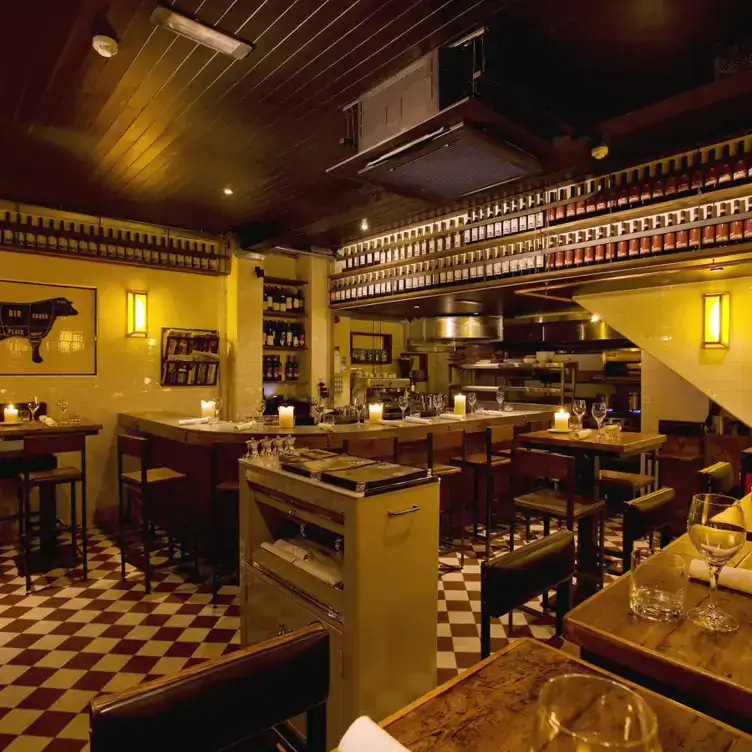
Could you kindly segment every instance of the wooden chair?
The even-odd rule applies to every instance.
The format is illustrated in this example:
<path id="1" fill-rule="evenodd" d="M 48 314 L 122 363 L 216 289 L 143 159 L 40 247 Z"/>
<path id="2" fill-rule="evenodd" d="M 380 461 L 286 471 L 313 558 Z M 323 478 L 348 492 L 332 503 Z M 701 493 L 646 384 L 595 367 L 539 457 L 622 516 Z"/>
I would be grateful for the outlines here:
<path id="1" fill-rule="evenodd" d="M 32 527 L 30 506 L 31 492 L 34 488 L 41 490 L 68 484 L 70 488 L 70 525 L 54 528 L 70 532 L 74 558 L 77 554 L 77 511 L 76 484 L 81 483 L 81 529 L 83 580 L 88 579 L 88 556 L 86 490 L 86 458 L 85 435 L 72 433 L 49 436 L 30 437 L 24 438 L 23 455 L 23 471 L 19 478 L 21 537 L 27 595 L 32 589 L 29 559 L 32 539 L 40 536 L 41 530 L 35 534 Z M 68 466 L 34 470 L 32 465 L 40 458 L 69 452 L 80 454 L 80 468 Z"/>
<path id="2" fill-rule="evenodd" d="M 397 458 L 397 438 L 377 437 L 372 436 L 368 437 L 349 439 L 344 440 L 342 446 L 342 452 L 354 456 L 366 459 L 371 459 L 392 462 L 396 462 Z"/>
<path id="3" fill-rule="evenodd" d="M 186 475 L 166 467 L 151 467 L 151 455 L 149 439 L 123 434 L 118 434 L 117 439 L 118 465 L 118 505 L 119 539 L 121 555 L 121 577 L 125 580 L 126 545 L 124 491 L 140 496 L 141 508 L 142 545 L 144 549 L 145 565 L 145 591 L 151 593 L 151 546 L 156 523 L 155 505 L 157 492 L 163 493 L 167 496 L 166 503 L 166 525 L 168 536 L 168 561 L 172 563 L 174 556 L 174 490 L 176 485 L 187 480 Z M 123 457 L 139 459 L 140 465 L 139 471 L 123 472 Z M 194 501 L 194 566 L 198 569 L 198 560 L 195 523 L 195 499 Z"/>
<path id="4" fill-rule="evenodd" d="M 214 442 L 211 448 L 210 483 L 211 491 L 211 507 L 210 511 L 212 574 L 212 597 L 214 602 L 223 580 L 233 579 L 237 575 L 238 565 L 237 526 L 239 497 L 239 472 L 238 461 L 245 453 L 246 449 L 243 443 Z M 234 525 L 228 524 L 230 520 L 235 521 Z"/>
<path id="5" fill-rule="evenodd" d="M 649 536 L 652 549 L 653 532 L 660 531 L 660 544 L 662 548 L 671 541 L 670 525 L 675 497 L 674 489 L 665 487 L 633 500 L 626 505 L 623 517 L 622 572 L 628 572 L 631 567 L 631 557 L 635 542 L 644 537 Z"/>
<path id="6" fill-rule="evenodd" d="M 454 462 L 469 467 L 473 472 L 473 480 L 474 518 L 473 533 L 475 538 L 479 538 L 480 496 L 480 485 L 483 480 L 485 490 L 486 558 L 490 558 L 491 546 L 490 532 L 492 528 L 493 516 L 493 502 L 494 474 L 497 469 L 510 465 L 509 453 L 514 437 L 514 426 L 510 425 L 486 427 L 484 434 L 484 450 L 480 452 L 467 452 L 464 459 L 460 457 L 453 457 Z"/>
<path id="7" fill-rule="evenodd" d="M 307 730 L 306 749 L 310 752 L 326 752 L 326 702 L 329 691 L 329 636 L 323 625 L 313 624 L 297 631 L 248 647 L 119 693 L 103 695 L 92 701 L 90 708 L 90 752 L 128 752 L 160 748 L 166 741 L 169 747 L 197 752 L 217 752 L 230 749 L 275 750 L 275 735 L 266 732 L 301 713 L 306 713 Z"/>
<path id="8" fill-rule="evenodd" d="M 572 456 L 515 447 L 512 452 L 512 493 L 515 509 L 542 517 L 545 537 L 549 535 L 551 518 L 564 522 L 567 529 L 574 531 L 576 525 L 590 517 L 598 524 L 597 556 L 599 572 L 597 585 L 602 586 L 604 563 L 605 522 L 605 503 L 582 497 L 576 493 L 576 479 L 575 460 Z M 514 550 L 514 521 L 510 526 L 510 550 Z M 585 573 L 579 572 L 581 578 Z"/>
<path id="9" fill-rule="evenodd" d="M 557 591 L 556 616 L 556 634 L 560 636 L 563 626 L 563 619 L 571 604 L 571 586 L 575 565 L 575 549 L 574 534 L 568 530 L 560 530 L 552 535 L 542 538 L 514 551 L 502 554 L 481 563 L 481 659 L 488 657 L 491 643 L 491 618 L 509 614 L 509 631 L 507 636 L 511 636 L 513 610 L 520 608 L 532 599 L 553 589 Z"/>
<path id="10" fill-rule="evenodd" d="M 612 491 L 617 493 L 621 497 L 626 497 L 627 500 L 634 498 L 644 491 L 649 491 L 652 487 L 654 483 L 654 477 L 647 474 L 628 472 L 608 469 L 604 469 L 599 471 L 598 483 L 599 489 L 607 494 Z"/>

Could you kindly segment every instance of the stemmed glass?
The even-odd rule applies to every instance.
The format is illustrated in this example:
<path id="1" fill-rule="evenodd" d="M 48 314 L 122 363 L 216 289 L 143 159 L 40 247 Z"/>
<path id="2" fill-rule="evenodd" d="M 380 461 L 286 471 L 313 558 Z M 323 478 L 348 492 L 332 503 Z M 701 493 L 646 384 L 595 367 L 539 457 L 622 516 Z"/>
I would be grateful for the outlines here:
<path id="1" fill-rule="evenodd" d="M 435 398 L 436 410 L 437 416 L 443 412 L 446 405 L 446 396 L 442 393 L 438 393 Z"/>
<path id="2" fill-rule="evenodd" d="M 743 509 L 735 498 L 716 494 L 704 493 L 693 496 L 687 523 L 689 538 L 694 546 L 707 563 L 709 571 L 710 594 L 706 604 L 691 609 L 687 614 L 697 625 L 714 632 L 733 632 L 739 628 L 739 622 L 734 616 L 721 609 L 716 602 L 716 594 L 718 578 L 721 568 L 731 560 L 742 547 L 746 538 Z"/>
<path id="3" fill-rule="evenodd" d="M 40 402 L 36 396 L 28 401 L 28 406 L 31 412 L 32 417 L 32 421 L 36 421 L 36 414 L 40 407 Z"/>
<path id="4" fill-rule="evenodd" d="M 221 410 L 223 402 L 221 397 L 216 397 L 212 400 L 214 403 L 214 414 L 210 421 L 211 425 L 218 425 L 220 418 Z"/>
<path id="5" fill-rule="evenodd" d="M 356 415 L 357 419 L 357 425 L 360 429 L 363 414 L 365 410 L 365 401 L 357 397 L 353 397 L 352 401 L 352 405 Z"/>
<path id="6" fill-rule="evenodd" d="M 548 681 L 541 690 L 538 701 L 531 750 L 548 750 L 552 752 L 580 752 L 585 749 L 591 752 L 656 752 L 660 750 L 657 720 L 653 712 L 642 697 L 624 685 L 606 678 L 587 674 L 564 674 Z"/>
<path id="7" fill-rule="evenodd" d="M 407 394 L 403 392 L 400 396 L 398 400 L 398 405 L 402 413 L 402 420 L 405 421 L 405 414 L 409 406 L 409 398 Z"/>
<path id="8" fill-rule="evenodd" d="M 505 399 L 505 392 L 503 388 L 499 387 L 497 389 L 495 397 L 498 405 L 499 411 L 503 411 L 503 406 Z"/>
<path id="9" fill-rule="evenodd" d="M 572 411 L 577 421 L 579 430 L 583 427 L 583 419 L 585 414 L 587 410 L 586 401 L 582 399 L 574 399 L 572 405 Z"/>
<path id="10" fill-rule="evenodd" d="M 596 437 L 599 438 L 602 436 L 602 424 L 607 415 L 607 407 L 605 402 L 596 402 L 592 404 L 591 413 L 597 424 L 597 432 Z"/>
<path id="11" fill-rule="evenodd" d="M 471 392 L 468 394 L 467 401 L 472 415 L 475 411 L 475 405 L 477 401 L 477 396 L 475 392 Z"/>
<path id="12" fill-rule="evenodd" d="M 58 408 L 61 412 L 61 424 L 67 423 L 66 415 L 69 405 L 68 400 L 60 398 L 56 403 Z"/>
<path id="13" fill-rule="evenodd" d="M 266 401 L 262 395 L 255 403 L 254 406 L 254 411 L 256 415 L 256 422 L 260 424 L 262 423 L 262 419 L 265 411 L 266 405 Z"/>

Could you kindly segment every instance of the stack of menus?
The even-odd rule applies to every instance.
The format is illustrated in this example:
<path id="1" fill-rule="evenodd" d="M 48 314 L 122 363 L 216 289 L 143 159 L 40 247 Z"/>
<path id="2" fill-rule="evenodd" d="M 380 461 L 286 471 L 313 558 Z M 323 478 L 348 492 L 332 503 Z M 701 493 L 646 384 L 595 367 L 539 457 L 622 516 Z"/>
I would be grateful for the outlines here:
<path id="1" fill-rule="evenodd" d="M 360 493 L 372 491 L 376 489 L 383 490 L 409 482 L 422 480 L 429 477 L 429 471 L 425 469 L 365 459 L 343 454 L 332 456 L 316 459 L 305 459 L 303 456 L 284 461 L 281 466 L 284 470 Z"/>

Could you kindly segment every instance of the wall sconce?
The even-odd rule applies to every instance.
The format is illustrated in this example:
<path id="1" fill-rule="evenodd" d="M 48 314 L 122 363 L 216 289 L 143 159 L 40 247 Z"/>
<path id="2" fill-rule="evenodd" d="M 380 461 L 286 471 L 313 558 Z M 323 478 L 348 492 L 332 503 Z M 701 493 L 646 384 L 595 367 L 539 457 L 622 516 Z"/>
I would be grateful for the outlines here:
<path id="1" fill-rule="evenodd" d="M 136 291 L 127 291 L 127 337 L 146 337 L 148 329 L 148 320 L 147 303 L 148 297 L 146 292 Z"/>
<path id="2" fill-rule="evenodd" d="M 730 324 L 729 309 L 730 297 L 728 293 L 703 294 L 703 330 L 702 347 L 716 349 L 729 347 Z"/>

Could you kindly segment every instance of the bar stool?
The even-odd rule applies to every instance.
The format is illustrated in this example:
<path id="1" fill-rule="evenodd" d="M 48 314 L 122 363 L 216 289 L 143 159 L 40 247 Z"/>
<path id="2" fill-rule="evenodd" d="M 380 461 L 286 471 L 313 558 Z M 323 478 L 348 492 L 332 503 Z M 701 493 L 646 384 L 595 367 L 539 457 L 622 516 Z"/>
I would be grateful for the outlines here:
<path id="1" fill-rule="evenodd" d="M 699 484 L 703 492 L 735 496 L 738 496 L 741 490 L 735 483 L 734 473 L 733 468 L 730 462 L 718 462 L 699 470 L 698 474 Z"/>
<path id="2" fill-rule="evenodd" d="M 211 488 L 211 527 L 212 589 L 212 598 L 215 602 L 221 584 L 219 572 L 229 559 L 231 564 L 227 579 L 232 579 L 238 572 L 237 524 L 239 497 L 239 474 L 238 461 L 245 453 L 245 444 L 214 442 L 211 448 L 210 484 Z M 225 523 L 231 518 L 235 521 L 235 529 L 225 536 L 228 527 Z M 224 544 L 228 538 L 232 544 L 228 547 Z M 222 514 L 229 509 L 229 514 Z"/>
<path id="3" fill-rule="evenodd" d="M 638 498 L 628 503 L 625 508 L 623 522 L 622 565 L 622 573 L 629 571 L 631 567 L 631 557 L 635 542 L 644 537 L 649 536 L 651 550 L 654 532 L 660 531 L 660 544 L 662 549 L 671 541 L 671 530 L 672 508 L 675 498 L 675 491 L 671 488 L 665 487 L 651 493 Z"/>
<path id="4" fill-rule="evenodd" d="M 384 437 L 372 437 L 368 438 L 364 437 L 344 440 L 342 446 L 342 452 L 357 457 L 367 459 L 371 459 L 396 463 L 398 454 L 398 441 L 396 437 L 392 438 Z"/>
<path id="5" fill-rule="evenodd" d="M 148 439 L 141 437 L 119 434 L 117 438 L 118 464 L 118 504 L 119 538 L 121 557 L 121 578 L 125 580 L 126 548 L 124 490 L 141 497 L 142 544 L 144 548 L 145 564 L 145 590 L 147 594 L 151 592 L 151 547 L 156 521 L 154 513 L 155 491 L 164 492 L 167 496 L 168 561 L 172 563 L 174 556 L 174 490 L 176 485 L 187 480 L 186 475 L 166 467 L 151 468 L 150 445 Z M 131 472 L 123 472 L 123 457 L 130 457 L 140 460 L 140 470 Z M 196 540 L 196 531 L 194 527 L 194 567 L 198 569 L 198 560 Z M 195 520 L 195 501 L 194 503 L 194 524 Z"/>
<path id="6" fill-rule="evenodd" d="M 479 507 L 480 481 L 484 481 L 485 492 L 486 532 L 485 536 L 486 546 L 486 559 L 490 559 L 491 549 L 491 536 L 493 503 L 494 473 L 498 468 L 510 466 L 509 450 L 514 437 L 514 426 L 510 425 L 487 427 L 484 432 L 484 452 L 466 452 L 464 458 L 456 456 L 452 458 L 452 462 L 469 467 L 473 472 L 473 485 L 474 515 L 473 534 L 475 538 L 479 537 L 479 523 L 480 511 Z"/>
<path id="7" fill-rule="evenodd" d="M 53 494 L 58 485 L 70 484 L 70 525 L 55 526 L 55 531 L 70 531 L 74 556 L 77 556 L 77 517 L 76 484 L 81 483 L 81 520 L 83 580 L 88 579 L 87 522 L 86 493 L 86 463 L 85 436 L 81 434 L 62 434 L 54 436 L 28 437 L 24 439 L 23 454 L 23 473 L 19 476 L 21 508 L 21 537 L 27 594 L 31 593 L 32 586 L 29 564 L 29 555 L 33 538 L 40 537 L 41 529 L 35 534 L 32 528 L 30 504 L 31 491 L 35 488 L 39 490 L 53 488 Z M 39 458 L 70 452 L 80 453 L 80 469 L 70 466 L 36 470 L 30 469 Z"/>
<path id="8" fill-rule="evenodd" d="M 509 630 L 506 637 L 511 637 L 514 609 L 520 609 L 532 599 L 553 589 L 557 590 L 556 615 L 556 636 L 560 635 L 563 628 L 563 619 L 571 605 L 571 585 L 575 567 L 575 547 L 574 534 L 568 530 L 560 530 L 554 534 L 533 542 L 515 551 L 501 554 L 481 564 L 481 660 L 489 656 L 491 640 L 491 618 L 509 614 Z"/>

